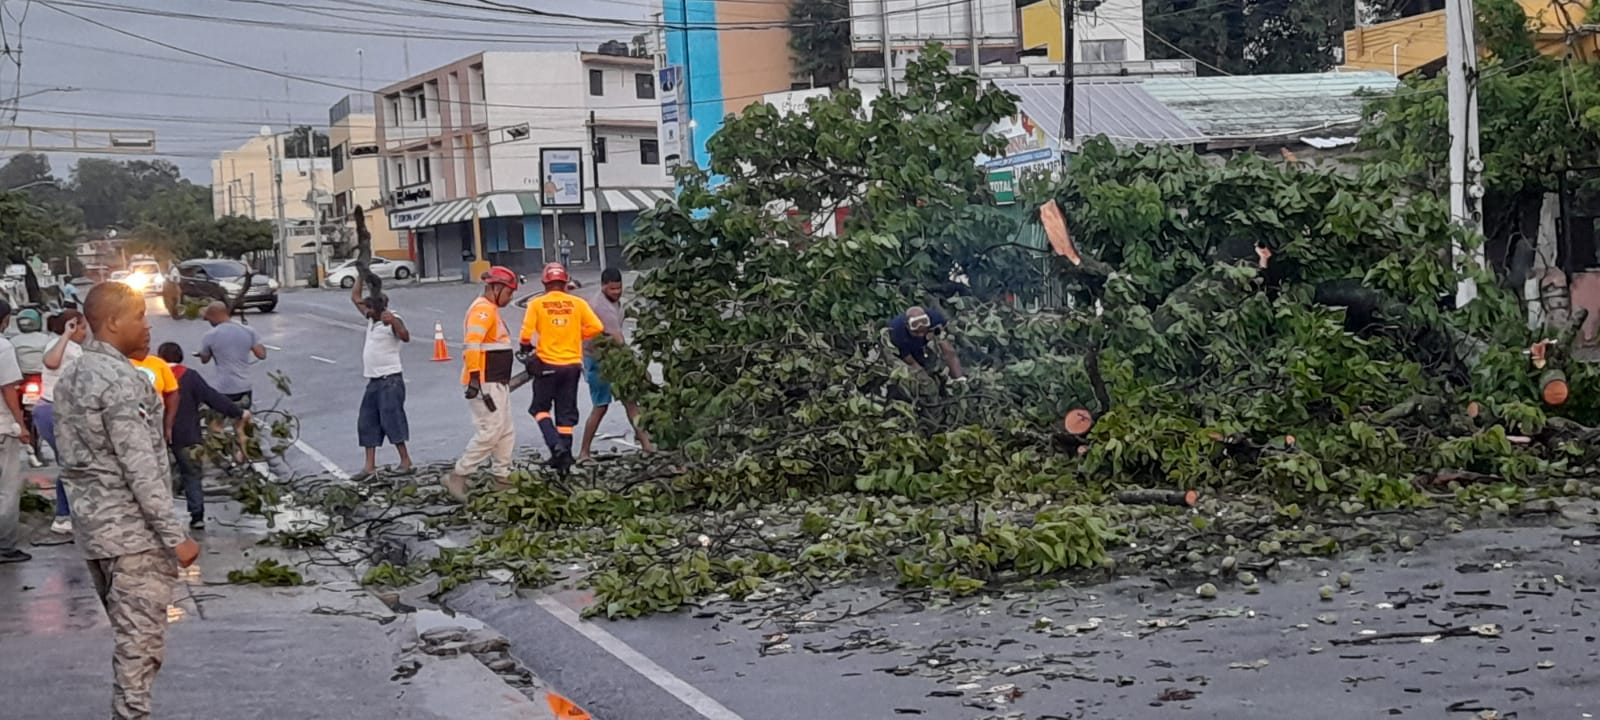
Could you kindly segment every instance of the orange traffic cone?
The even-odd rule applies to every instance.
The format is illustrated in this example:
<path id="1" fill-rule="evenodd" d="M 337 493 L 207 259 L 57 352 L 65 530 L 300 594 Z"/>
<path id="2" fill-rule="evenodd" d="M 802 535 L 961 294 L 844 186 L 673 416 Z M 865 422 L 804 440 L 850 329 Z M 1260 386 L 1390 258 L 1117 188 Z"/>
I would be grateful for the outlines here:
<path id="1" fill-rule="evenodd" d="M 436 321 L 434 343 L 433 361 L 438 362 L 447 361 L 451 360 L 449 354 L 442 327 L 442 323 Z"/>

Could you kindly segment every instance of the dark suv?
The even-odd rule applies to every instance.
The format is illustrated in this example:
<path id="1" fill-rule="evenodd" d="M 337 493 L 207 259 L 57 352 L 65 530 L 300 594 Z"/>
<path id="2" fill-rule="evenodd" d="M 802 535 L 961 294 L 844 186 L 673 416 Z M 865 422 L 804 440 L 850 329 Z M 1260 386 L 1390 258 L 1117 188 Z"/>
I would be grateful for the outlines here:
<path id="1" fill-rule="evenodd" d="M 272 313 L 278 305 L 278 281 L 260 273 L 254 273 L 242 262 L 224 259 L 193 259 L 176 264 L 170 272 L 164 298 L 173 313 L 187 299 L 206 299 L 232 302 L 244 287 L 245 281 L 249 277 L 249 289 L 239 307 L 243 309 L 253 308 Z"/>

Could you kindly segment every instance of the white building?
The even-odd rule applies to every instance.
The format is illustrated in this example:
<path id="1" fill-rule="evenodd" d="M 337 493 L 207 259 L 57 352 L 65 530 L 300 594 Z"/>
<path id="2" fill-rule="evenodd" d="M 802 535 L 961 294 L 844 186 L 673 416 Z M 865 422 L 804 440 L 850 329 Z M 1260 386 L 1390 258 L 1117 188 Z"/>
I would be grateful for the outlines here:
<path id="1" fill-rule="evenodd" d="M 651 59 L 576 52 L 484 52 L 391 85 L 376 92 L 377 131 L 384 195 L 392 226 L 412 235 L 407 240 L 423 277 L 457 276 L 475 261 L 505 265 L 524 272 L 537 271 L 543 263 L 558 260 L 562 238 L 571 242 L 572 263 L 600 263 L 602 247 L 606 266 L 621 264 L 621 248 L 639 212 L 671 194 L 671 183 L 663 167 L 655 129 L 659 112 Z M 482 238 L 483 257 L 477 257 L 474 228 Z"/>

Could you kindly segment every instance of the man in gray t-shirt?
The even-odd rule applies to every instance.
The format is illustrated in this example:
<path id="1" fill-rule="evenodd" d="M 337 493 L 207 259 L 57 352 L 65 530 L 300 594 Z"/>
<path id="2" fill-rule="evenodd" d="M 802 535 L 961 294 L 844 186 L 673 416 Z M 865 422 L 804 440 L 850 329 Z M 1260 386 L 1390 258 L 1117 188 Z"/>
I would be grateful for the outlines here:
<path id="1" fill-rule="evenodd" d="M 204 317 L 213 327 L 203 338 L 198 356 L 203 363 L 215 362 L 217 373 L 211 384 L 215 389 L 248 409 L 251 402 L 250 366 L 256 361 L 266 358 L 266 350 L 254 329 L 231 321 L 227 305 L 215 301 L 204 311 Z"/>

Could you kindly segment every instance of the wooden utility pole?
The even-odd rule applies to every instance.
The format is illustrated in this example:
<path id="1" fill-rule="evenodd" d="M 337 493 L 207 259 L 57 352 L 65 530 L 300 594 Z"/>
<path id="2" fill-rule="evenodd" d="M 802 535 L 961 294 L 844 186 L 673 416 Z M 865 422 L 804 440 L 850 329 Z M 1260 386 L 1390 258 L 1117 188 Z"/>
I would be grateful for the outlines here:
<path id="1" fill-rule="evenodd" d="M 1450 135 L 1449 198 L 1453 221 L 1473 234 L 1481 231 L 1483 187 L 1481 183 L 1483 168 L 1479 146 L 1479 132 L 1477 91 L 1478 81 L 1475 22 L 1472 0 L 1447 0 L 1446 9 L 1447 73 L 1447 91 Z M 1457 283 L 1456 308 L 1464 307 L 1477 297 L 1477 286 L 1472 278 L 1463 278 Z M 1485 263 L 1485 252 L 1480 242 L 1472 254 L 1472 262 L 1481 268 Z M 1457 245 L 1452 249 L 1459 268 L 1464 263 L 1465 249 Z"/>

